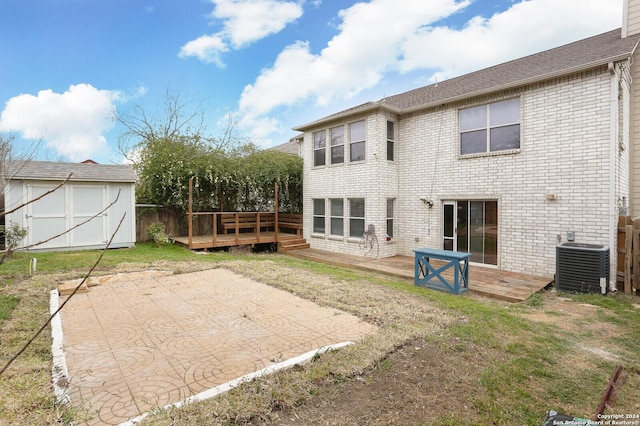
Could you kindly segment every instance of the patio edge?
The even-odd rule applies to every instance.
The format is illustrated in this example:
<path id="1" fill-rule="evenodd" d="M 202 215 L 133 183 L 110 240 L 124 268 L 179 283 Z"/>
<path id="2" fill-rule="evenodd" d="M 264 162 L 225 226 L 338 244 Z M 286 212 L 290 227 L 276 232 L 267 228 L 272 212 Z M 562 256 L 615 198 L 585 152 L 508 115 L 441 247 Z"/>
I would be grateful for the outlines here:
<path id="1" fill-rule="evenodd" d="M 148 416 L 156 411 L 160 411 L 175 408 L 179 408 L 192 403 L 207 400 L 229 391 L 243 383 L 285 369 L 290 368 L 297 364 L 305 363 L 317 356 L 331 350 L 336 350 L 354 343 L 350 341 L 346 341 L 337 344 L 325 346 L 320 348 L 272 365 L 217 386 L 192 396 L 180 402 L 169 404 L 151 411 L 143 414 L 119 425 L 120 426 L 134 426 L 138 424 Z"/>

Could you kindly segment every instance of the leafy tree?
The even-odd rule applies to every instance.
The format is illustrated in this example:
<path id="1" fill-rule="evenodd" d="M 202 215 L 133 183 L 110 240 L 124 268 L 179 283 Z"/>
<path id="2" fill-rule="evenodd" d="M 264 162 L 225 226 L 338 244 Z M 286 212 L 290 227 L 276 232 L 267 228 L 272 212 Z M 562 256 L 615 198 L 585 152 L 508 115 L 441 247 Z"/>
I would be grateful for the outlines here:
<path id="1" fill-rule="evenodd" d="M 196 138 L 182 137 L 164 138 L 147 141 L 146 145 L 139 152 L 139 162 L 135 166 L 139 179 L 139 184 L 137 189 L 138 201 L 142 203 L 153 203 L 165 205 L 183 212 L 187 210 L 188 184 L 189 177 L 199 174 L 206 164 L 209 152 L 206 146 Z"/>
<path id="2" fill-rule="evenodd" d="M 226 152 L 242 151 L 245 145 L 249 144 L 248 139 L 237 135 L 237 124 L 234 120 L 232 114 L 227 114 L 227 123 L 221 137 L 210 137 L 205 135 L 204 112 L 200 106 L 193 107 L 191 102 L 185 101 L 182 95 L 167 89 L 165 92 L 161 112 L 153 114 L 141 104 L 136 104 L 130 112 L 119 112 L 114 110 L 113 115 L 114 120 L 121 124 L 125 129 L 119 138 L 119 149 L 125 158 L 134 164 L 138 164 L 140 150 L 144 149 L 149 142 L 157 140 L 177 140 L 185 138 L 192 138 L 209 146 L 213 151 Z"/>
<path id="3" fill-rule="evenodd" d="M 137 193 L 138 203 L 160 204 L 179 213 L 185 213 L 188 209 L 189 178 L 193 178 L 194 191 L 193 206 L 194 211 L 273 210 L 274 185 L 278 184 L 280 191 L 280 209 L 293 212 L 301 212 L 302 184 L 302 160 L 295 156 L 272 150 L 261 150 L 247 139 L 237 135 L 237 126 L 230 115 L 222 136 L 218 138 L 204 136 L 201 112 L 186 113 L 187 107 L 180 97 L 167 92 L 165 98 L 163 117 L 153 118 L 140 106 L 135 106 L 133 114 L 117 114 L 116 118 L 126 129 L 121 140 L 136 140 L 132 147 L 121 143 L 120 148 L 123 153 L 132 159 L 139 178 Z"/>
<path id="4" fill-rule="evenodd" d="M 138 201 L 142 203 L 161 204 L 180 213 L 185 213 L 187 209 L 189 179 L 193 178 L 194 193 L 193 204 L 194 211 L 228 210 L 256 211 L 273 209 L 274 185 L 278 184 L 280 191 L 280 210 L 301 212 L 302 160 L 296 156 L 272 150 L 259 151 L 255 148 L 247 148 L 249 155 L 234 155 L 220 152 L 192 138 L 182 137 L 166 140 L 150 141 L 141 152 L 138 168 L 140 181 L 138 189 Z"/>
<path id="5" fill-rule="evenodd" d="M 273 208 L 274 188 L 277 183 L 279 190 L 279 211 L 296 212 L 302 211 L 302 159 L 293 155 L 274 150 L 262 150 L 239 160 L 238 168 L 239 172 L 238 181 L 240 187 L 238 193 L 239 198 L 236 203 L 243 210 L 269 210 Z"/>

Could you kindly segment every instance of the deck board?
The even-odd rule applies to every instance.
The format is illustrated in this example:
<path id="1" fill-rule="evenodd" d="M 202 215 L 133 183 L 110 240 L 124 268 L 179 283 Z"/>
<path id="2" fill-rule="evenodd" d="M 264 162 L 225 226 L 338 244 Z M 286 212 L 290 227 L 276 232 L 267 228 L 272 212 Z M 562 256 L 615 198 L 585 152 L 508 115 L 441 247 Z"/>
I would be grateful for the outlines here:
<path id="1" fill-rule="evenodd" d="M 238 234 L 238 239 L 236 242 L 236 237 L 234 233 L 226 234 L 220 234 L 216 235 L 216 241 L 214 245 L 213 234 L 192 237 L 192 243 L 191 248 L 196 249 L 203 249 L 223 247 L 228 247 L 238 245 L 249 245 L 280 242 L 300 238 L 295 234 L 279 231 L 276 241 L 276 234 L 272 231 L 264 231 L 259 234 L 251 232 L 242 232 Z M 189 247 L 189 236 L 180 236 L 178 237 L 171 237 L 172 241 L 182 246 Z"/>
<path id="2" fill-rule="evenodd" d="M 522 302 L 535 293 L 546 287 L 553 281 L 549 278 L 500 270 L 494 268 L 484 267 L 472 264 L 469 268 L 469 292 L 486 297 L 511 302 Z M 286 254 L 300 258 L 341 266 L 379 272 L 413 280 L 414 276 L 415 258 L 408 256 L 393 256 L 388 258 L 372 259 L 366 259 L 362 257 L 314 249 L 304 249 L 289 252 Z M 454 271 L 446 271 L 443 275 L 449 278 L 447 274 L 452 274 Z"/>

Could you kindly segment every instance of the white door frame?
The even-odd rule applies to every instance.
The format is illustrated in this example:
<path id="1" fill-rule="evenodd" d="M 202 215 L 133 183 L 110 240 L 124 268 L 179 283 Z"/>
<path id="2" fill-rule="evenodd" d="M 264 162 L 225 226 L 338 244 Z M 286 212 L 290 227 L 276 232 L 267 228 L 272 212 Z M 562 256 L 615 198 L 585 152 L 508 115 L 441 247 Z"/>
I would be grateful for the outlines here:
<path id="1" fill-rule="evenodd" d="M 457 251 L 457 201 L 444 201 L 443 204 L 442 216 L 443 218 L 443 249 L 448 250 Z M 445 216 L 449 207 L 451 210 L 451 228 L 447 230 L 447 221 L 445 220 Z"/>

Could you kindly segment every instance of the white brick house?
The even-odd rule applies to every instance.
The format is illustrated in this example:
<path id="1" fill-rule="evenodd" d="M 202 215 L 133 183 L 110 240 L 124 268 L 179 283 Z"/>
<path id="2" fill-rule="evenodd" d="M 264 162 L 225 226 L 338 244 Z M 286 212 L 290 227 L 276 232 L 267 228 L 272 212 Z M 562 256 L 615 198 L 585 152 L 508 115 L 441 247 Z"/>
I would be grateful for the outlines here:
<path id="1" fill-rule="evenodd" d="M 313 248 L 357 255 L 363 253 L 358 244 L 363 231 L 374 224 L 382 257 L 397 255 L 413 256 L 413 249 L 425 247 L 471 252 L 471 261 L 505 270 L 552 277 L 555 271 L 555 247 L 572 233 L 576 242 L 616 246 L 617 215 L 640 213 L 640 176 L 632 172 L 640 169 L 640 118 L 631 119 L 640 112 L 640 75 L 637 48 L 640 37 L 640 24 L 625 13 L 624 28 L 374 102 L 369 102 L 295 128 L 303 133 L 302 152 L 304 160 L 304 236 Z M 639 1 L 629 0 L 628 10 L 638 7 Z"/>

